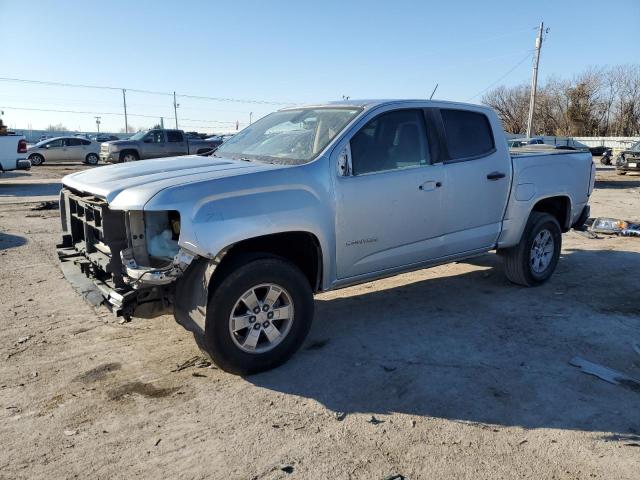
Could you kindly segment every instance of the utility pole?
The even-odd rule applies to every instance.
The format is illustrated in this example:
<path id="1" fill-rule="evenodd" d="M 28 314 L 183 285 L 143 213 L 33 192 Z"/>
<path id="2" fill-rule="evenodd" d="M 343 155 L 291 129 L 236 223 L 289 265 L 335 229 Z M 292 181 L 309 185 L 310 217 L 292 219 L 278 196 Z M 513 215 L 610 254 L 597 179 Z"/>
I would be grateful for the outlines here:
<path id="1" fill-rule="evenodd" d="M 249 112 L 249 125 L 253 124 L 252 123 L 252 118 L 253 112 Z"/>
<path id="2" fill-rule="evenodd" d="M 539 28 L 538 35 L 536 39 L 535 46 L 536 54 L 533 66 L 530 100 L 527 128 L 526 134 L 527 138 L 531 138 L 533 131 L 533 121 L 534 115 L 537 84 L 538 69 L 543 38 L 544 23 L 541 21 Z"/>
<path id="3" fill-rule="evenodd" d="M 178 125 L 177 108 L 180 105 L 176 103 L 176 93 L 174 90 L 173 95 L 173 102 L 174 110 L 175 124 L 175 128 L 178 129 Z"/>
<path id="4" fill-rule="evenodd" d="M 97 133 L 100 133 L 100 130 L 101 118 L 102 117 L 98 116 L 93 117 L 96 119 Z"/>
<path id="5" fill-rule="evenodd" d="M 128 129 L 127 110 L 126 99 L 126 91 L 123 87 L 122 91 L 123 97 L 124 112 L 125 124 L 125 132 L 123 133 L 128 134 Z"/>

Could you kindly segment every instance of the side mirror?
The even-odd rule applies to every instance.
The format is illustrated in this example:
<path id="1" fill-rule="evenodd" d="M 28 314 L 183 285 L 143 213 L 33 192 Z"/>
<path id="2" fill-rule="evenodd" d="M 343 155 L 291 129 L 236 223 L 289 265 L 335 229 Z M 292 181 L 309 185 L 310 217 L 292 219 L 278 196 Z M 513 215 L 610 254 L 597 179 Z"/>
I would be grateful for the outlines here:
<path id="1" fill-rule="evenodd" d="M 352 175 L 352 169 L 351 154 L 350 145 L 348 142 L 347 144 L 338 157 L 337 165 L 338 175 L 344 177 Z"/>

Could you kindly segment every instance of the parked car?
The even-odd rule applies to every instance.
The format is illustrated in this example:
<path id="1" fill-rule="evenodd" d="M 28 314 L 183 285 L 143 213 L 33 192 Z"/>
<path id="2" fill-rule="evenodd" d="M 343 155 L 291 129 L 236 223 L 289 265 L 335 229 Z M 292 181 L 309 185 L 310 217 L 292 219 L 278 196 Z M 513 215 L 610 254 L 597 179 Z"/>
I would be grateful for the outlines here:
<path id="1" fill-rule="evenodd" d="M 619 153 L 615 159 L 616 171 L 617 175 L 626 175 L 627 172 L 640 172 L 640 142 L 636 142 L 635 144 Z"/>
<path id="2" fill-rule="evenodd" d="M 197 139 L 188 139 L 182 130 L 166 129 L 154 129 L 138 132 L 127 140 L 120 140 L 101 144 L 100 157 L 104 162 L 117 163 L 181 155 L 208 153 L 218 146 L 213 142 Z"/>
<path id="3" fill-rule="evenodd" d="M 10 135 L 0 135 L 0 172 L 4 172 L 14 170 L 27 170 L 31 168 L 31 164 L 26 156 L 27 148 L 27 144 L 24 135 L 8 134 Z"/>
<path id="4" fill-rule="evenodd" d="M 80 161 L 92 165 L 96 165 L 99 160 L 99 154 L 100 144 L 83 138 L 72 136 L 65 136 L 45 140 L 36 144 L 28 148 L 27 155 L 32 165 L 37 166 L 45 162 L 72 161 Z"/>
<path id="5" fill-rule="evenodd" d="M 117 315 L 150 317 L 171 311 L 181 325 L 193 332 L 199 345 L 223 370 L 245 375 L 272 368 L 286 361 L 302 344 L 314 315 L 313 294 L 365 282 L 395 274 L 467 258 L 494 250 L 504 259 L 506 276 L 517 285 L 536 286 L 548 281 L 559 262 L 563 232 L 583 224 L 589 216 L 589 200 L 596 171 L 589 152 L 553 151 L 510 155 L 499 117 L 488 107 L 440 101 L 347 101 L 318 106 L 287 108 L 260 119 L 220 146 L 212 156 L 165 158 L 65 176 L 61 195 L 62 241 L 58 251 L 64 273 L 74 277 L 81 268 L 95 283 L 80 286 L 85 294 L 93 288 Z M 463 302 L 463 292 L 451 291 L 447 302 Z"/>
<path id="6" fill-rule="evenodd" d="M 95 141 L 99 143 L 120 140 L 119 136 L 111 135 L 100 134 L 95 137 Z"/>
<path id="7" fill-rule="evenodd" d="M 612 150 L 613 149 L 603 146 L 598 146 L 594 147 L 588 147 L 589 151 L 591 152 L 592 156 L 601 156 L 605 155 L 606 152 L 609 152 L 609 156 L 611 154 Z"/>

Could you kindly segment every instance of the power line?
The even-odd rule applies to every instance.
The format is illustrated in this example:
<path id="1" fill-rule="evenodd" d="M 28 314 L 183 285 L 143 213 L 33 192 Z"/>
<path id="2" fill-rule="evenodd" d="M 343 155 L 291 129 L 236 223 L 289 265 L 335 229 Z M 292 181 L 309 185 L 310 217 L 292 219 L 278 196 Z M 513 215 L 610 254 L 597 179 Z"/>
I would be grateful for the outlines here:
<path id="1" fill-rule="evenodd" d="M 35 108 L 3 106 L 2 109 L 22 110 L 29 111 L 49 112 L 58 113 L 84 114 L 87 115 L 103 115 L 124 116 L 124 113 L 112 112 L 82 111 L 53 109 L 43 109 Z M 222 124 L 235 124 L 235 121 L 223 121 L 199 119 L 193 119 L 185 118 L 182 120 L 189 121 Z M 137 114 L 133 114 L 129 113 L 127 116 L 157 119 L 161 117 L 172 120 L 175 118 L 161 115 Z"/>
<path id="2" fill-rule="evenodd" d="M 23 83 L 63 87 L 79 88 L 98 89 L 116 91 L 126 90 L 128 92 L 132 92 L 156 95 L 173 96 L 174 92 L 167 92 L 119 87 L 97 85 L 81 84 L 77 84 L 62 82 L 56 82 L 28 79 L 24 79 L 12 77 L 0 77 L 0 81 Z M 255 99 L 242 99 L 222 97 L 217 97 L 182 94 L 176 93 L 176 96 L 186 98 L 224 102 L 246 103 L 253 104 L 276 105 L 295 105 L 295 102 L 277 101 L 271 101 Z"/>
<path id="3" fill-rule="evenodd" d="M 466 100 L 468 102 L 482 94 L 501 81 L 505 78 L 515 70 L 526 60 L 530 58 L 533 51 L 531 50 L 527 52 L 525 57 L 523 58 L 509 70 L 495 81 L 490 84 L 484 89 L 477 93 L 473 96 Z"/>

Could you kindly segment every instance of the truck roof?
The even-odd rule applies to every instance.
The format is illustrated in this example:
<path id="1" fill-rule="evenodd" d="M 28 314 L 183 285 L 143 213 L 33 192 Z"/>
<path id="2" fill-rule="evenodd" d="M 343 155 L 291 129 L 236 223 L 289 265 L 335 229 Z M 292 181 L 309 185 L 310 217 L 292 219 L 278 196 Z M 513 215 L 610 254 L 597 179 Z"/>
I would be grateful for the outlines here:
<path id="1" fill-rule="evenodd" d="M 286 110 L 300 108 L 324 107 L 339 106 L 347 107 L 370 108 L 376 107 L 389 104 L 400 103 L 424 103 L 445 104 L 453 106 L 466 107 L 470 107 L 486 109 L 491 109 L 483 105 L 459 102 L 439 100 L 417 99 L 350 99 L 348 100 L 332 101 L 323 103 L 319 103 L 304 105 L 298 105 L 286 107 L 280 110 Z"/>

